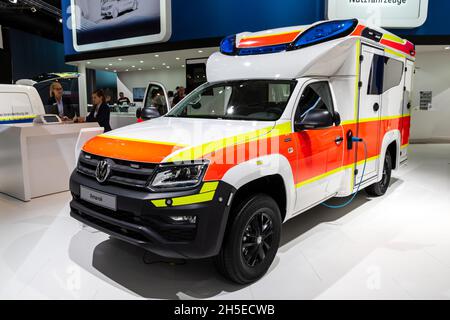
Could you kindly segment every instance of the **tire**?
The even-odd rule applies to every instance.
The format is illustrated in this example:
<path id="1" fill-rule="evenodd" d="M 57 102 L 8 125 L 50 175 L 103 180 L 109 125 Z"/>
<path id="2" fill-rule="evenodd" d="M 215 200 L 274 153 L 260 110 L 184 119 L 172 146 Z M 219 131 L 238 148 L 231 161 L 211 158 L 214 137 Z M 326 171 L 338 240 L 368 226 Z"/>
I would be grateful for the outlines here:
<path id="1" fill-rule="evenodd" d="M 374 184 L 370 186 L 365 189 L 367 194 L 370 196 L 374 197 L 378 197 L 383 196 L 386 192 L 388 190 L 391 178 L 392 166 L 392 158 L 389 151 L 387 151 L 385 156 L 385 160 L 383 166 L 383 173 L 381 181 Z"/>
<path id="2" fill-rule="evenodd" d="M 256 194 L 242 201 L 230 215 L 233 219 L 230 223 L 228 228 L 219 254 L 215 259 L 215 263 L 217 268 L 220 273 L 233 282 L 240 284 L 246 284 L 254 282 L 264 276 L 270 267 L 275 257 L 279 247 L 281 228 L 281 216 L 279 208 L 276 202 L 270 196 L 263 194 Z"/>

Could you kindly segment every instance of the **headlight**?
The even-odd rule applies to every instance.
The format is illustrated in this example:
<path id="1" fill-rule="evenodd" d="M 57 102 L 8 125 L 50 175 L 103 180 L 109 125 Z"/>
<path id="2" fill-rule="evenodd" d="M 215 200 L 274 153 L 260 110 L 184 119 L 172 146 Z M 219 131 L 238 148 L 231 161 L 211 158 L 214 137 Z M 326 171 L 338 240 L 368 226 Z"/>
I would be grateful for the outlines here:
<path id="1" fill-rule="evenodd" d="M 157 168 L 152 180 L 149 186 L 152 190 L 160 190 L 177 189 L 192 188 L 198 186 L 201 182 L 207 167 L 207 163 L 203 163 L 199 164 L 179 165 L 164 165 Z"/>

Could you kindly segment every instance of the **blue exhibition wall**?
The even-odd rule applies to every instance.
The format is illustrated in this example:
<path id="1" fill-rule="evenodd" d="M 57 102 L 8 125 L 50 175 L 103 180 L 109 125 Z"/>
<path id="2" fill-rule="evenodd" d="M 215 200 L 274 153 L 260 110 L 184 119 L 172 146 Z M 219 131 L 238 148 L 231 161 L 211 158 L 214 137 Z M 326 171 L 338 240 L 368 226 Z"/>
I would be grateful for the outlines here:
<path id="1" fill-rule="evenodd" d="M 308 24 L 325 18 L 325 0 L 189 0 L 172 0 L 172 35 L 169 42 L 220 37 L 244 31 L 254 31 L 294 25 Z M 394 32 L 400 35 L 410 35 L 431 36 L 450 35 L 450 24 L 447 17 L 450 10 L 450 1 L 436 0 L 429 0 L 429 9 L 428 18 L 425 24 L 419 28 L 404 30 L 395 30 Z M 65 55 L 73 55 L 78 53 L 73 49 L 71 31 L 64 22 Z M 67 9 L 70 4 L 70 0 L 62 0 L 63 16 L 65 20 L 68 18 Z"/>
<path id="2" fill-rule="evenodd" d="M 11 57 L 12 63 L 12 78 L 14 82 L 20 79 L 28 79 L 43 73 L 50 72 L 67 72 L 76 71 L 76 67 L 65 64 L 64 57 L 64 48 L 62 43 L 50 40 L 28 33 L 13 29 L 9 29 L 10 48 L 12 53 Z"/>

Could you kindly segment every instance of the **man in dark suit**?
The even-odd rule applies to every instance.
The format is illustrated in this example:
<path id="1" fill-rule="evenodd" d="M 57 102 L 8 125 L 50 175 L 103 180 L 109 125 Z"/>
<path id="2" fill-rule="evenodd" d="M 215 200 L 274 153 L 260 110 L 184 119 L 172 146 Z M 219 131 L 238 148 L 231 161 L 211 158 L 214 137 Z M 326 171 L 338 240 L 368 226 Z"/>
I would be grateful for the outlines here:
<path id="1" fill-rule="evenodd" d="M 73 107 L 69 98 L 63 96 L 63 89 L 62 85 L 58 82 L 54 82 L 50 87 L 50 97 L 45 111 L 49 114 L 54 114 L 59 115 L 61 119 L 66 120 L 71 120 L 77 115 Z"/>

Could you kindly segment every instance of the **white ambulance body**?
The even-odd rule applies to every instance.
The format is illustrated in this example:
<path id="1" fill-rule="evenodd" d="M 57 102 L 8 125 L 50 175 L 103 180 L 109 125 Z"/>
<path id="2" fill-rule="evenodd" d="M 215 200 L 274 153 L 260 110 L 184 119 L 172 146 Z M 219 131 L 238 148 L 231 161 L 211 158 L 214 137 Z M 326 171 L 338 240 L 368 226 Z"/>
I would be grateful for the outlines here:
<path id="1" fill-rule="evenodd" d="M 389 186 L 391 172 L 407 160 L 410 122 L 410 97 L 415 53 L 413 44 L 381 29 L 369 27 L 359 20 L 341 20 L 253 33 L 242 33 L 222 40 L 221 51 L 210 56 L 207 66 L 208 82 L 191 93 L 165 116 L 143 123 L 119 129 L 93 139 L 84 146 L 77 169 L 72 176 L 71 187 L 74 198 L 71 204 L 71 214 L 74 218 L 119 238 L 165 256 L 194 259 L 215 256 L 220 271 L 235 282 L 248 283 L 263 276 L 275 257 L 279 243 L 281 223 L 333 197 L 347 197 L 364 188 L 373 196 L 382 196 Z"/>

